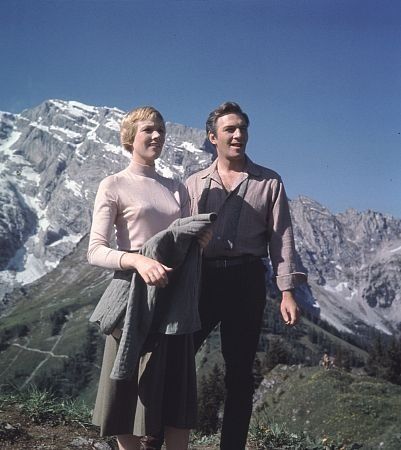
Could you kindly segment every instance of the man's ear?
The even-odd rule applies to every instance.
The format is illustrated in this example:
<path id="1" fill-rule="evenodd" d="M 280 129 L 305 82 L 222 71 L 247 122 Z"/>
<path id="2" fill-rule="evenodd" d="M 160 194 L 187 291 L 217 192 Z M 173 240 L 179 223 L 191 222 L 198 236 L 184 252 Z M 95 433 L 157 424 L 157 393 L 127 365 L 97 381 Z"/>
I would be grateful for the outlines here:
<path id="1" fill-rule="evenodd" d="M 209 132 L 208 134 L 208 138 L 210 142 L 214 145 L 216 145 L 217 140 L 215 134 L 213 132 Z"/>

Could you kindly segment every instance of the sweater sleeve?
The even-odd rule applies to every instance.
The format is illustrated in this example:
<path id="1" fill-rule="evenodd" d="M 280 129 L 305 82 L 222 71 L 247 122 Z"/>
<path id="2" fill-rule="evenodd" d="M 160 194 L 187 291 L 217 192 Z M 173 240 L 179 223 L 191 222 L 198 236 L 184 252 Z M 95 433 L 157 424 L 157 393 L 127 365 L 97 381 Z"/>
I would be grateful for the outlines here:
<path id="1" fill-rule="evenodd" d="M 125 252 L 110 248 L 110 243 L 118 211 L 118 198 L 112 177 L 108 177 L 100 183 L 96 197 L 95 202 L 87 256 L 88 262 L 92 265 L 113 269 L 121 269 L 120 261 Z"/>

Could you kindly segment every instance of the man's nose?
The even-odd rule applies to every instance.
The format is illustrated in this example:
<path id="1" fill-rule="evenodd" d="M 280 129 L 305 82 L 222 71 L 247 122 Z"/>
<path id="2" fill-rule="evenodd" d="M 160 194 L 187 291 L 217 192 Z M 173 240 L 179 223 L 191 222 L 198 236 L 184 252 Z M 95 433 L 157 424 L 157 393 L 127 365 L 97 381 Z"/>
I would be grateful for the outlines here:
<path id="1" fill-rule="evenodd" d="M 241 129 L 240 128 L 236 128 L 234 132 L 233 137 L 238 138 L 242 136 L 242 134 L 243 134 Z"/>
<path id="2" fill-rule="evenodd" d="M 152 134 L 152 139 L 156 139 L 160 137 L 161 135 L 161 133 L 159 132 L 160 131 L 154 130 Z"/>

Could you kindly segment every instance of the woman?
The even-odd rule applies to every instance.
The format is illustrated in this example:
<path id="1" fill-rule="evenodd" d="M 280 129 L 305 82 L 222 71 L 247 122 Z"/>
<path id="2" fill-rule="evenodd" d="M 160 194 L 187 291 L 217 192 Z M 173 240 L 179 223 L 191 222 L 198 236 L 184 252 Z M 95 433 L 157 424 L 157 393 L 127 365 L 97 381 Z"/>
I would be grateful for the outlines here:
<path id="1" fill-rule="evenodd" d="M 165 288 L 169 281 L 168 275 L 173 269 L 137 252 L 146 241 L 160 231 L 165 229 L 176 219 L 188 215 L 189 205 L 186 190 L 178 181 L 165 178 L 155 172 L 155 160 L 160 156 L 165 140 L 165 123 L 160 113 L 152 107 L 140 107 L 127 114 L 122 121 L 120 133 L 121 144 L 132 154 L 131 162 L 125 170 L 105 178 L 100 184 L 95 202 L 88 254 L 90 264 L 117 270 L 134 270 L 140 275 L 147 285 Z M 140 448 L 140 436 L 157 434 L 164 431 L 167 449 L 182 450 L 188 449 L 189 429 L 196 425 L 196 383 L 192 335 L 177 335 L 173 336 L 154 333 L 147 338 L 135 375 L 129 380 L 110 380 L 111 369 L 118 349 L 121 327 L 116 327 L 111 336 L 107 337 L 99 386 L 93 418 L 93 422 L 101 427 L 101 436 L 117 435 L 119 450 L 135 450 Z M 113 227 L 116 232 L 117 250 L 109 248 Z M 198 239 L 201 245 L 205 245 L 209 239 L 207 233 Z"/>

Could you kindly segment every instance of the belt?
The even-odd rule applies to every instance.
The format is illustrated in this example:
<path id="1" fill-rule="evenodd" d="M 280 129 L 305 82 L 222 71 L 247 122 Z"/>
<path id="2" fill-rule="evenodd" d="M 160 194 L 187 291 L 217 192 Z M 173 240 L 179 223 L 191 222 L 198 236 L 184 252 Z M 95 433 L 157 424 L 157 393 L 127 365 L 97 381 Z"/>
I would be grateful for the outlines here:
<path id="1" fill-rule="evenodd" d="M 255 262 L 261 260 L 261 257 L 256 256 L 252 255 L 243 255 L 239 256 L 223 258 L 204 258 L 203 263 L 206 267 L 213 268 L 226 268 L 240 265 Z"/>

